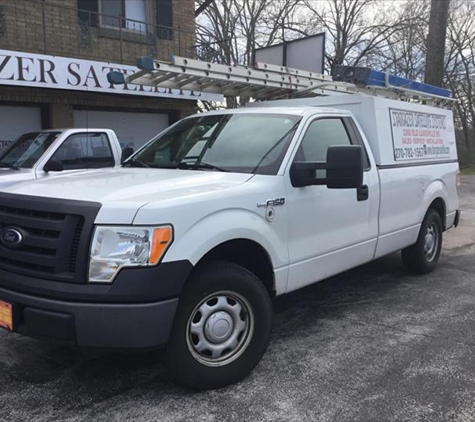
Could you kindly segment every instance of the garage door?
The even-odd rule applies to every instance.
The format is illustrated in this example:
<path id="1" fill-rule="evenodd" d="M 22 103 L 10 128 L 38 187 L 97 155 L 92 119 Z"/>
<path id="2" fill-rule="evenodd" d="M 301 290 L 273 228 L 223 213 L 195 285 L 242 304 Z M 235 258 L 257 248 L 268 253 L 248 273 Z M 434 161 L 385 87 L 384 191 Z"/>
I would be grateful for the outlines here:
<path id="1" fill-rule="evenodd" d="M 120 112 L 92 111 L 74 110 L 74 123 L 76 128 L 90 127 L 91 128 L 105 128 L 114 130 L 123 146 L 131 146 L 136 150 L 168 126 L 168 114 L 142 113 Z"/>
<path id="2" fill-rule="evenodd" d="M 25 133 L 37 131 L 42 129 L 41 120 L 41 109 L 37 107 L 7 106 L 0 105 L 0 149 L 7 144 Z"/>

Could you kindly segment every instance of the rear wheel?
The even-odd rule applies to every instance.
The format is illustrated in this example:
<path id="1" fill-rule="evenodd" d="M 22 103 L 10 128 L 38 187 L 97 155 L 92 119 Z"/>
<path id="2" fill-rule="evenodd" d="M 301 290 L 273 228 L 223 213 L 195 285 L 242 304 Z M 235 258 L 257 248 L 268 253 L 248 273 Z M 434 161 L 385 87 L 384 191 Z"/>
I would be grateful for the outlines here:
<path id="1" fill-rule="evenodd" d="M 443 234 L 443 229 L 441 217 L 437 211 L 431 208 L 428 211 L 425 217 L 420 230 L 417 242 L 413 245 L 403 250 L 402 253 L 403 262 L 410 271 L 419 274 L 425 274 L 434 270 L 438 263 L 441 251 Z"/>
<path id="2" fill-rule="evenodd" d="M 269 343 L 272 323 L 272 306 L 268 293 L 259 279 L 246 269 L 235 264 L 222 262 L 213 262 L 196 271 L 187 285 L 182 295 L 168 346 L 168 358 L 170 371 L 181 382 L 196 389 L 206 389 L 219 388 L 236 382 L 248 375 L 261 359 Z"/>

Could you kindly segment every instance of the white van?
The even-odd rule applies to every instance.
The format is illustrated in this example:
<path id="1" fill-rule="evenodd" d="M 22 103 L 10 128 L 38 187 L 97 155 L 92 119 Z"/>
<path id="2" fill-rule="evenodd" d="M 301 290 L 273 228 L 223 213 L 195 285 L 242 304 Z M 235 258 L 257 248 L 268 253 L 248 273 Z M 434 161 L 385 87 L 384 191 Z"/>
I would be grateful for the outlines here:
<path id="1" fill-rule="evenodd" d="M 257 106 L 195 115 L 179 121 L 135 153 L 122 167 L 72 174 L 9 187 L 0 197 L 0 326 L 27 335 L 65 341 L 83 347 L 107 349 L 152 349 L 167 345 L 169 367 L 180 381 L 197 388 L 217 388 L 240 380 L 257 365 L 269 344 L 272 322 L 272 299 L 401 249 L 404 262 L 412 272 L 427 273 L 434 270 L 439 259 L 444 231 L 456 226 L 460 217 L 457 189 L 458 166 L 452 111 L 363 95 L 343 95 L 328 98 L 262 103 Z"/>

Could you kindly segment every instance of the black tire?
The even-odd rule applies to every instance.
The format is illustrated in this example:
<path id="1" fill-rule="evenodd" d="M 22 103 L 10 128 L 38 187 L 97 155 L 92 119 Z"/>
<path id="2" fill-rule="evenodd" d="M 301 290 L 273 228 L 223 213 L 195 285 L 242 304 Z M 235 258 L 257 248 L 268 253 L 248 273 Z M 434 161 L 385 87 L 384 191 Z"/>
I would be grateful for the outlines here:
<path id="1" fill-rule="evenodd" d="M 416 274 L 426 274 L 432 272 L 436 267 L 440 258 L 443 236 L 443 227 L 441 218 L 438 212 L 432 208 L 428 210 L 421 226 L 417 241 L 414 245 L 402 250 L 402 254 L 403 262 L 410 271 Z M 429 240 L 426 241 L 426 237 L 431 233 L 433 234 L 433 245 L 430 249 L 431 244 Z"/>
<path id="2" fill-rule="evenodd" d="M 260 361 L 266 350 L 270 340 L 273 312 L 270 297 L 263 284 L 255 275 L 243 267 L 227 262 L 213 261 L 196 270 L 182 293 L 167 349 L 169 371 L 179 382 L 196 389 L 217 389 L 238 382 L 249 374 Z M 234 349 L 216 350 L 227 345 L 231 342 Z M 224 339 L 229 335 L 226 340 L 212 338 L 217 333 Z M 196 350 L 210 345 L 209 350 Z M 208 356 L 213 351 L 221 356 Z"/>

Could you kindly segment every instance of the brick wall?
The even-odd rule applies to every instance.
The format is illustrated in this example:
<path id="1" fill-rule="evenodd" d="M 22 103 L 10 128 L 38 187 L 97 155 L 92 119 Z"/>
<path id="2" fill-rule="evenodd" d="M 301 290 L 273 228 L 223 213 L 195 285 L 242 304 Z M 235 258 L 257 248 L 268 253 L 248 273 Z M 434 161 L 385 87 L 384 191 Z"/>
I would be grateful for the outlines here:
<path id="1" fill-rule="evenodd" d="M 78 16 L 77 0 L 0 0 L 0 49 L 20 51 L 119 63 L 134 64 L 136 57 L 146 55 L 166 60 L 172 55 L 194 56 L 193 47 L 195 43 L 194 0 L 173 0 L 173 31 L 166 30 L 164 35 L 156 25 L 156 0 L 147 0 L 148 18 L 145 32 L 101 27 L 99 15 L 88 15 L 89 19 L 86 23 Z M 171 122 L 196 112 L 196 101 L 146 97 L 34 88 L 4 86 L 0 85 L 0 104 L 11 104 L 40 105 L 43 110 L 43 126 L 53 128 L 73 126 L 73 110 L 76 108 L 117 111 L 145 111 L 164 112 L 169 114 Z"/>
<path id="2" fill-rule="evenodd" d="M 141 31 L 135 28 L 124 29 L 106 28 L 96 24 L 100 19 L 96 15 L 87 15 L 96 23 L 78 19 L 77 0 L 0 0 L 0 48 L 22 51 L 123 63 L 134 63 L 137 56 L 146 55 L 166 60 L 172 55 L 193 56 L 195 41 L 194 0 L 173 0 L 173 30 L 167 32 L 166 39 L 157 39 L 160 29 L 156 25 L 156 0 L 148 0 L 148 18 L 146 24 L 147 31 Z"/>

